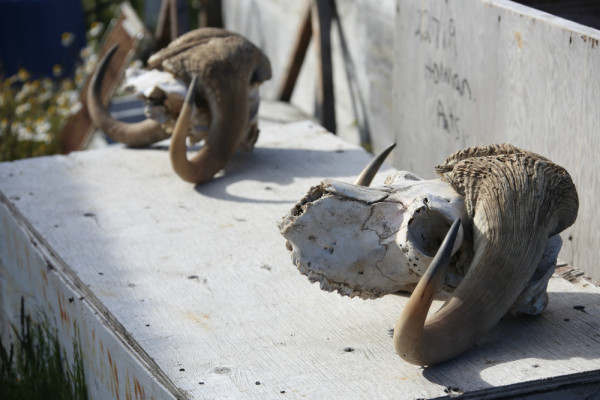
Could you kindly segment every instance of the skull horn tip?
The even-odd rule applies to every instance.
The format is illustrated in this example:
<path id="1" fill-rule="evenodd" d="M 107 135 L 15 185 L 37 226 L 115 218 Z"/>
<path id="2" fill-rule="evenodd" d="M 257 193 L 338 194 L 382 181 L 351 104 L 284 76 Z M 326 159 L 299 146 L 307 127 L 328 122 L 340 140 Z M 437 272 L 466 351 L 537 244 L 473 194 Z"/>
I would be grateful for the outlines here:
<path id="1" fill-rule="evenodd" d="M 429 309 L 436 293 L 440 290 L 453 250 L 461 225 L 461 220 L 457 217 L 448 231 L 433 260 L 411 295 L 401 315 L 396 324 L 393 337 L 394 346 L 398 355 L 406 361 L 418 365 L 426 365 L 430 363 L 417 354 L 425 320 Z"/>
<path id="2" fill-rule="evenodd" d="M 358 177 L 354 183 L 355 185 L 364 186 L 369 186 L 373 179 L 376 174 L 385 160 L 394 148 L 395 148 L 396 144 L 395 141 L 385 149 L 374 158 L 363 170 Z"/>

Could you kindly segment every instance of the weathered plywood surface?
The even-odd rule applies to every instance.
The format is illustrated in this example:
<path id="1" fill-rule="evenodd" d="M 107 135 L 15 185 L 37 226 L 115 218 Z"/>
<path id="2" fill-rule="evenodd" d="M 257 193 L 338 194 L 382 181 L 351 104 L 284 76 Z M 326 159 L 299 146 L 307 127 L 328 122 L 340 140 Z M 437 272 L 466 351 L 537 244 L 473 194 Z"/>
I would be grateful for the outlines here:
<path id="1" fill-rule="evenodd" d="M 395 129 L 398 146 L 393 164 L 425 176 L 433 176 L 433 167 L 453 152 L 468 146 L 507 142 L 544 155 L 565 167 L 574 178 L 580 197 L 579 221 L 568 232 L 561 257 L 600 281 L 600 273 L 597 264 L 597 250 L 600 246 L 600 233 L 596 228 L 600 222 L 595 203 L 600 194 L 600 181 L 597 176 L 600 148 L 598 94 L 600 90 L 600 32 L 596 30 L 505 0 L 452 1 L 427 1 L 397 0 L 394 73 L 395 105 Z M 413 157 L 416 151 L 422 156 Z"/>
<path id="2" fill-rule="evenodd" d="M 237 153 L 224 175 L 196 188 L 178 179 L 171 169 L 165 146 L 142 150 L 113 148 L 0 164 L 0 188 L 4 220 L 21 220 L 21 229 L 34 238 L 28 252 L 43 252 L 55 265 L 53 273 L 75 282 L 73 290 L 86 293 L 84 300 L 76 295 L 68 307 L 90 307 L 124 347 L 123 356 L 138 358 L 141 369 L 152 369 L 158 387 L 191 399 L 220 398 L 240 399 L 323 398 L 371 399 L 435 398 L 463 392 L 482 398 L 497 396 L 499 386 L 515 384 L 513 393 L 527 393 L 551 385 L 557 379 L 600 381 L 600 352 L 599 337 L 600 291 L 593 287 L 574 286 L 559 278 L 551 279 L 549 309 L 539 318 L 506 319 L 474 350 L 441 366 L 426 369 L 406 364 L 395 354 L 389 332 L 407 299 L 394 295 L 370 302 L 321 291 L 294 268 L 276 223 L 308 189 L 326 177 L 351 181 L 371 157 L 366 152 L 331 135 L 312 122 L 272 123 L 283 114 L 278 111 L 263 119 L 261 135 L 253 153 Z M 0 246 L 3 272 L 9 275 L 27 262 L 20 257 L 7 258 L 11 248 Z M 121 368 L 118 380 L 111 379 L 122 399 L 127 397 Z M 14 236 L 12 223 L 3 224 L 2 244 Z M 4 283 L 3 298 L 10 297 L 18 288 Z M 573 309 L 575 305 L 585 305 L 585 312 Z"/>
<path id="3" fill-rule="evenodd" d="M 20 318 L 23 312 L 37 322 L 49 321 L 46 327 L 57 334 L 57 339 L 66 354 L 69 365 L 73 365 L 76 347 L 83 360 L 89 399 L 171 399 L 178 390 L 146 354 L 140 345 L 130 339 L 128 334 L 113 315 L 77 275 L 60 258 L 46 242 L 42 235 L 30 225 L 13 203 L 17 198 L 6 198 L 4 192 L 0 192 L 0 336 L 5 347 L 16 342 L 14 328 L 20 329 Z"/>

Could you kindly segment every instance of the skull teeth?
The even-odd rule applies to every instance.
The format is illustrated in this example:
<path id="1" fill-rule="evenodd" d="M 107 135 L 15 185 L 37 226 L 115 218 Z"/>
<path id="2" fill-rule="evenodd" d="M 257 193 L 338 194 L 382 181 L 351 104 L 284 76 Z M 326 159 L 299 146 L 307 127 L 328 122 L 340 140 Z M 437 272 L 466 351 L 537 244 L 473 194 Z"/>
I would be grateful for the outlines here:
<path id="1" fill-rule="evenodd" d="M 321 291 L 336 292 L 343 296 L 347 296 L 351 298 L 358 297 L 365 300 L 381 297 L 375 293 L 359 288 L 352 288 L 347 284 L 340 282 L 334 282 L 330 280 L 324 275 L 299 263 L 296 266 L 301 273 L 307 276 L 311 283 L 319 283 Z"/>

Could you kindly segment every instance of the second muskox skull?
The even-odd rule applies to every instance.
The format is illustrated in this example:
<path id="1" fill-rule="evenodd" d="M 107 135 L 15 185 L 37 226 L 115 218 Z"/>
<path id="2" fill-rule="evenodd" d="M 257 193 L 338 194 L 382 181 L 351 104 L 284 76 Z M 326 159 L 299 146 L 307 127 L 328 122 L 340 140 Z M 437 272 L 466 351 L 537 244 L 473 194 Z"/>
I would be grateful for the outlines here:
<path id="1" fill-rule="evenodd" d="M 322 289 L 365 298 L 374 298 L 403 291 L 413 292 L 394 331 L 394 344 L 400 356 L 410 362 L 423 365 L 439 363 L 465 351 L 494 326 L 506 312 L 536 314 L 542 312 L 547 303 L 546 285 L 553 272 L 562 242 L 558 234 L 574 222 L 579 208 L 577 194 L 570 176 L 564 169 L 541 156 L 505 144 L 468 148 L 452 155 L 435 170 L 442 176 L 433 180 L 423 180 L 408 172 L 399 172 L 387 179 L 383 187 L 368 188 L 373 169 L 353 185 L 328 179 L 312 189 L 280 223 L 281 232 L 287 240 L 294 264 L 314 282 L 319 282 Z M 426 320 L 433 296 L 441 289 L 452 293 L 441 309 Z"/>
<path id="2" fill-rule="evenodd" d="M 194 183 L 202 183 L 212 178 L 229 161 L 236 149 L 251 151 L 258 137 L 257 116 L 259 101 L 258 89 L 261 83 L 271 77 L 270 62 L 261 50 L 240 35 L 219 28 L 202 28 L 184 34 L 150 57 L 147 64 L 153 73 L 132 77 L 133 85 L 145 96 L 147 119 L 139 123 L 127 124 L 113 119 L 102 103 L 100 93 L 103 79 L 116 48 L 112 48 L 101 61 L 92 79 L 87 101 L 90 115 L 94 123 L 115 141 L 136 147 L 149 145 L 172 136 L 170 154 L 173 168 L 182 179 Z M 188 160 L 186 152 L 186 136 L 193 142 L 204 140 L 203 148 L 192 158 Z M 181 93 L 185 93 L 185 85 L 190 85 L 185 100 Z M 171 90 L 165 89 L 165 85 L 171 85 Z"/>

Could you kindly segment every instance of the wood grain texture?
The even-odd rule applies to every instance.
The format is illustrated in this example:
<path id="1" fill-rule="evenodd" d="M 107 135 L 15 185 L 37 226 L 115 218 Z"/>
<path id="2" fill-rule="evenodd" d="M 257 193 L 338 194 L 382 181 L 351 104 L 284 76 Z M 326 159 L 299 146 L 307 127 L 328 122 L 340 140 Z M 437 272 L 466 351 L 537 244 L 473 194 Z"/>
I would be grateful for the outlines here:
<path id="1" fill-rule="evenodd" d="M 567 376 L 570 382 L 599 381 L 600 353 L 599 338 L 600 290 L 592 286 L 574 285 L 558 277 L 551 279 L 549 308 L 538 318 L 506 318 L 472 351 L 438 367 L 424 369 L 405 363 L 394 353 L 390 331 L 407 299 L 397 295 L 371 301 L 345 298 L 322 291 L 294 268 L 276 223 L 311 187 L 327 177 L 352 182 L 371 157 L 363 150 L 340 140 L 312 122 L 283 123 L 280 108 L 268 115 L 263 111 L 261 135 L 253 153 L 237 153 L 223 175 L 197 188 L 178 179 L 171 170 L 165 145 L 139 151 L 118 147 L 0 164 L 0 189 L 12 219 L 18 213 L 27 221 L 27 229 L 43 240 L 37 244 L 61 259 L 66 272 L 84 284 L 93 302 L 123 329 L 113 334 L 128 346 L 131 358 L 139 358 L 142 350 L 174 387 L 190 399 L 219 398 L 254 399 L 339 398 L 356 399 L 439 398 L 458 393 L 479 393 L 480 398 L 497 395 L 499 388 L 509 384 L 513 393 L 527 393 L 546 388 L 552 380 Z M 3 272 L 20 267 L 18 263 L 2 264 Z M 382 183 L 389 168 L 375 178 L 374 186 Z M 12 237 L 12 228 L 8 227 L 1 235 Z M 572 307 L 585 306 L 584 312 Z"/>
<path id="2" fill-rule="evenodd" d="M 395 128 L 398 146 L 393 163 L 396 167 L 410 170 L 426 177 L 433 176 L 433 166 L 454 151 L 470 146 L 507 142 L 542 155 L 567 169 L 575 181 L 580 199 L 579 221 L 566 233 L 561 258 L 581 268 L 599 281 L 600 273 L 596 260 L 600 234 L 596 227 L 600 222 L 595 203 L 600 194 L 600 182 L 596 174 L 600 141 L 597 132 L 600 125 L 597 96 L 600 91 L 600 31 L 505 0 L 486 0 L 471 2 L 467 8 L 462 1 L 448 2 L 399 0 L 397 4 L 395 47 Z"/>

